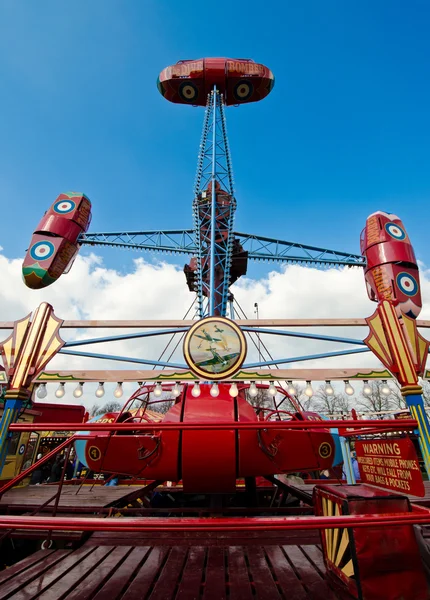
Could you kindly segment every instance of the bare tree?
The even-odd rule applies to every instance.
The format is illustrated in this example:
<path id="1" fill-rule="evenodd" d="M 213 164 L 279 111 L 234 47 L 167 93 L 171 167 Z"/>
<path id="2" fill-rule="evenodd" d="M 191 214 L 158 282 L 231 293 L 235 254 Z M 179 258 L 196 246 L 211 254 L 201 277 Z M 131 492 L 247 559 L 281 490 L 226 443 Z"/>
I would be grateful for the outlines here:
<path id="1" fill-rule="evenodd" d="M 249 393 L 249 388 L 245 392 L 247 401 L 256 409 L 267 408 L 275 408 L 274 403 L 273 396 L 268 394 L 268 388 L 257 388 L 257 395 L 252 397 Z"/>
<path id="2" fill-rule="evenodd" d="M 319 387 L 312 398 L 313 402 L 313 409 L 319 412 L 329 414 L 333 414 L 341 412 L 349 412 L 350 408 L 350 399 L 345 393 L 334 393 L 330 395 L 326 393 L 326 386 L 322 383 Z"/>
<path id="3" fill-rule="evenodd" d="M 357 404 L 363 409 L 369 411 L 379 412 L 392 410 L 398 408 L 402 409 L 406 407 L 404 400 L 400 393 L 399 389 L 377 380 L 369 381 L 369 383 L 371 389 L 371 393 L 366 395 L 362 391 L 360 394 L 360 398 Z M 386 384 L 390 389 L 390 394 L 386 394 L 382 393 L 382 389 Z"/>
<path id="4" fill-rule="evenodd" d="M 96 404 L 92 407 L 91 412 L 92 416 L 95 416 L 107 413 L 113 412 L 117 412 L 121 411 L 123 405 L 119 402 L 114 400 L 111 400 L 107 402 L 103 406 L 99 408 L 100 407 Z"/>

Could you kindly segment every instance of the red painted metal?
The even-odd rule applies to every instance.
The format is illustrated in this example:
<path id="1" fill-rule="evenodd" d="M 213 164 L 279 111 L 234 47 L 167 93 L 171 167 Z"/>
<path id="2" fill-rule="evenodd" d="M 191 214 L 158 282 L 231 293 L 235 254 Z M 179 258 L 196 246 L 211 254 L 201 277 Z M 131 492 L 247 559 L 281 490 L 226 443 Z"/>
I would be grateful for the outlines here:
<path id="1" fill-rule="evenodd" d="M 91 203 L 85 195 L 75 192 L 60 194 L 42 218 L 33 235 L 22 266 L 24 280 L 27 286 L 33 289 L 37 289 L 45 287 L 57 280 L 60 276 L 70 268 L 78 250 L 77 240 L 80 234 L 87 231 L 91 221 Z"/>
<path id="2" fill-rule="evenodd" d="M 260 421 L 252 422 L 228 422 L 206 423 L 202 422 L 190 423 L 173 423 L 164 421 L 156 424 L 156 430 L 223 430 L 227 429 L 244 430 L 273 429 L 293 429 L 314 430 L 343 427 L 356 430 L 356 436 L 366 432 L 365 427 L 372 427 L 381 432 L 395 428 L 402 431 L 417 429 L 417 421 L 413 419 L 397 420 L 393 419 L 380 421 L 364 420 L 357 421 L 334 420 L 317 422 L 289 421 L 264 422 Z M 15 423 L 10 425 L 10 431 L 44 431 L 48 430 L 57 431 L 65 430 L 74 431 L 79 431 L 83 428 L 83 424 L 60 423 L 54 424 L 50 423 L 28 424 Z M 154 430 L 154 424 L 142 423 L 92 423 L 86 422 L 84 428 L 89 431 L 135 430 L 142 431 L 150 431 Z"/>
<path id="3" fill-rule="evenodd" d="M 274 77 L 270 69 L 249 59 L 207 58 L 194 60 L 183 60 L 164 69 L 159 75 L 157 86 L 163 97 L 172 102 L 177 103 L 206 106 L 207 96 L 215 86 L 224 97 L 225 105 L 235 105 L 258 101 L 266 97 L 274 87 Z"/>
<path id="4" fill-rule="evenodd" d="M 185 491 L 198 492 L 234 492 L 236 484 L 236 464 L 237 460 L 236 451 L 236 435 L 233 428 L 235 417 L 235 401 L 229 394 L 222 393 L 224 386 L 220 387 L 220 393 L 218 397 L 212 398 L 209 392 L 211 386 L 207 384 L 201 384 L 201 397 L 195 398 L 191 395 L 191 386 L 188 386 L 184 405 L 183 424 L 202 423 L 209 423 L 229 419 L 230 423 L 230 429 L 209 431 L 187 430 L 182 432 L 182 478 Z"/>
<path id="5" fill-rule="evenodd" d="M 0 515 L 0 528 L 41 530 L 102 531 L 146 532 L 163 532 L 167 531 L 188 532 L 196 531 L 211 532 L 238 531 L 255 531 L 314 530 L 332 529 L 349 527 L 358 528 L 371 528 L 376 526 L 387 527 L 430 523 L 430 511 L 412 511 L 412 513 L 374 514 L 357 514 L 334 517 L 304 516 L 279 518 L 273 517 L 231 517 L 205 518 L 170 517 L 128 518 L 121 519 L 113 518 L 74 518 L 57 516 L 54 520 L 50 517 L 43 517 Z"/>
<path id="6" fill-rule="evenodd" d="M 420 510 L 413 514 L 408 498 L 385 491 L 372 486 L 363 484 L 354 486 L 322 485 L 315 488 L 314 494 L 316 511 L 318 515 L 334 512 L 334 506 L 342 516 L 346 515 L 355 522 L 347 532 L 348 546 L 342 546 L 345 532 L 340 530 L 336 538 L 330 533 L 321 536 L 323 546 L 325 562 L 330 575 L 336 577 L 335 582 L 342 583 L 352 595 L 360 600 L 371 600 L 382 597 L 381 590 L 385 600 L 427 600 L 427 586 L 413 529 L 410 525 L 419 514 L 424 514 Z M 362 517 L 366 513 L 366 520 L 369 514 L 374 514 L 376 518 L 375 525 L 381 525 L 364 529 L 359 526 Z M 394 517 L 401 526 L 394 530 L 388 527 L 388 521 Z M 347 563 L 352 565 L 352 572 L 346 569 Z"/>
<path id="7" fill-rule="evenodd" d="M 369 216 L 366 222 L 366 226 L 361 235 L 361 252 L 367 259 L 367 265 L 365 269 L 365 276 L 368 294 L 370 299 L 377 302 L 384 300 L 390 300 L 398 308 L 400 317 L 400 311 L 416 319 L 421 311 L 422 305 L 419 276 L 419 272 L 413 248 L 402 222 L 396 215 L 379 211 Z"/>

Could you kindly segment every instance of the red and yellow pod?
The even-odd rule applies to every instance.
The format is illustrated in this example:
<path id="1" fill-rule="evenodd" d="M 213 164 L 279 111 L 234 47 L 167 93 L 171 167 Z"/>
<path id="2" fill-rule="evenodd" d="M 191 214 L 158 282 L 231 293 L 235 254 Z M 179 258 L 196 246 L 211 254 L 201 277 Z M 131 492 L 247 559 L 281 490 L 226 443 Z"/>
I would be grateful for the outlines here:
<path id="1" fill-rule="evenodd" d="M 412 245 L 402 222 L 396 215 L 378 211 L 368 217 L 365 228 L 361 235 L 361 251 L 368 261 L 365 270 L 365 279 L 369 297 L 372 301 L 379 302 L 383 300 L 390 300 L 402 313 L 416 319 L 421 311 L 422 305 L 418 266 Z"/>
<path id="2" fill-rule="evenodd" d="M 266 97 L 273 88 L 275 79 L 272 72 L 264 65 L 248 59 L 209 58 L 194 60 L 184 60 L 166 68 L 161 72 L 157 82 L 157 86 L 161 94 L 168 100 L 174 103 L 189 104 L 196 106 L 205 106 L 207 102 L 207 97 L 214 87 L 223 95 L 225 105 L 235 105 L 259 101 Z"/>
<path id="3" fill-rule="evenodd" d="M 91 202 L 85 195 L 77 192 L 61 193 L 42 218 L 33 235 L 23 263 L 22 269 L 24 281 L 29 288 L 36 289 L 46 287 L 55 281 L 70 268 L 79 248 L 77 241 L 80 234 L 88 230 L 91 219 Z"/>

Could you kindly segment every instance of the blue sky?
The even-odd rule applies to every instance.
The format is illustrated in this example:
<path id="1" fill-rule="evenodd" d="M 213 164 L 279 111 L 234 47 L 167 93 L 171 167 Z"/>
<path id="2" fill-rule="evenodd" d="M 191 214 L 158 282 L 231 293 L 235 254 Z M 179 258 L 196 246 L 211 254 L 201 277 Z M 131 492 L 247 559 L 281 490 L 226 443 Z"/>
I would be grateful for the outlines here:
<path id="1" fill-rule="evenodd" d="M 276 76 L 275 90 L 263 102 L 226 110 L 238 201 L 235 230 L 359 253 L 359 234 L 369 213 L 379 210 L 394 212 L 403 219 L 419 259 L 430 265 L 427 213 L 430 195 L 430 54 L 429 47 L 430 5 L 426 0 L 362 2 L 322 1 L 261 3 L 252 1 L 206 3 L 186 1 L 138 0 L 57 1 L 3 0 L 0 6 L 0 176 L 2 219 L 0 243 L 8 257 L 22 256 L 39 219 L 60 191 L 83 190 L 93 202 L 93 231 L 191 227 L 191 199 L 204 109 L 168 104 L 156 90 L 158 72 L 178 60 L 208 56 L 249 57 L 270 67 Z M 112 250 L 103 253 L 105 264 L 126 271 L 136 255 Z"/>

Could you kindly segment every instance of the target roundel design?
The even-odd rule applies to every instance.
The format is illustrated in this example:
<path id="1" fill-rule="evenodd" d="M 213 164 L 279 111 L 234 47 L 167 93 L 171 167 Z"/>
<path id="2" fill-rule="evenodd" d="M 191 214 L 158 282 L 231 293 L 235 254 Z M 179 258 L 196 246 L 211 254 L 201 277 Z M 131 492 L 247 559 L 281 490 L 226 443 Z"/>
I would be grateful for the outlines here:
<path id="1" fill-rule="evenodd" d="M 69 213 L 75 209 L 76 205 L 74 201 L 68 200 L 60 200 L 54 204 L 53 210 L 58 213 L 61 214 L 65 214 Z"/>
<path id="2" fill-rule="evenodd" d="M 40 241 L 36 243 L 31 247 L 30 252 L 31 257 L 35 260 L 40 262 L 49 259 L 53 255 L 55 251 L 55 247 L 53 243 L 49 241 L 45 240 L 46 241 Z"/>
<path id="3" fill-rule="evenodd" d="M 401 292 L 408 296 L 413 296 L 417 294 L 418 290 L 418 283 L 416 279 L 410 274 L 405 272 L 402 272 L 397 275 L 396 280 L 398 286 Z"/>
<path id="4" fill-rule="evenodd" d="M 179 88 L 179 94 L 182 99 L 188 102 L 196 101 L 198 94 L 198 90 L 196 86 L 188 81 L 181 84 Z"/>
<path id="5" fill-rule="evenodd" d="M 253 92 L 253 86 L 251 82 L 247 80 L 241 81 L 235 85 L 234 90 L 234 94 L 235 98 L 239 101 L 244 101 L 249 99 Z"/>
<path id="6" fill-rule="evenodd" d="M 406 236 L 406 234 L 404 230 L 398 224 L 391 222 L 387 223 L 386 222 L 385 228 L 388 234 L 393 238 L 397 240 L 404 240 Z"/>

